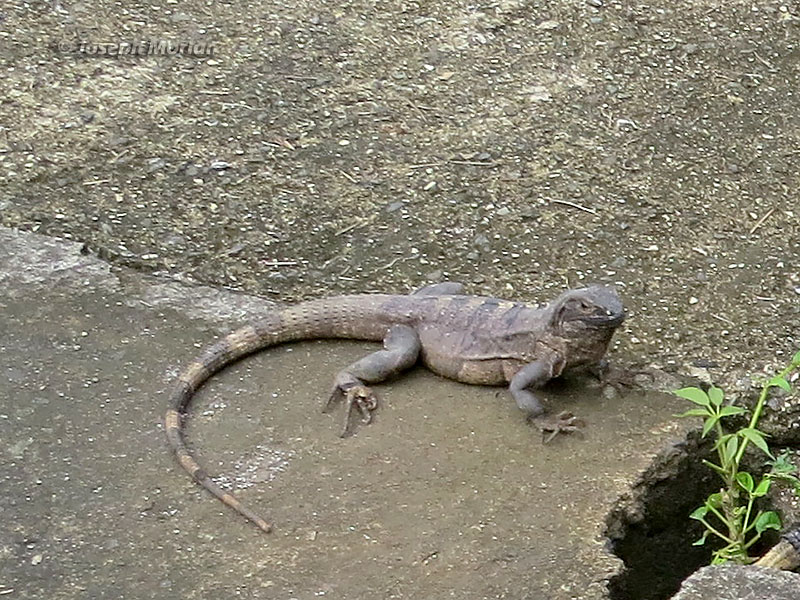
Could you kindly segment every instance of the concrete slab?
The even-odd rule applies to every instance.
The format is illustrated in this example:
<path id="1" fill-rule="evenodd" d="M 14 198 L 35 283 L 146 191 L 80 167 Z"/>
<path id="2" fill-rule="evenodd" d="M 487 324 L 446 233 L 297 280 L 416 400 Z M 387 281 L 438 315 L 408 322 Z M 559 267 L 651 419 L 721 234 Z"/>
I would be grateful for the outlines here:
<path id="1" fill-rule="evenodd" d="M 599 531 L 608 508 L 661 446 L 681 433 L 672 415 L 684 407 L 667 395 L 634 393 L 610 399 L 583 385 L 550 386 L 545 395 L 550 407 L 578 412 L 588 424 L 585 433 L 542 446 L 539 436 L 526 426 L 504 390 L 458 385 L 419 369 L 380 389 L 382 403 L 375 422 L 350 439 L 339 440 L 340 414 L 322 416 L 318 409 L 335 370 L 373 347 L 361 342 L 309 342 L 271 349 L 243 361 L 212 380 L 195 398 L 187 436 L 208 469 L 233 486 L 238 496 L 276 523 L 275 532 L 267 537 L 194 485 L 168 454 L 161 423 L 170 386 L 179 369 L 218 334 L 268 310 L 271 304 L 258 298 L 108 268 L 101 260 L 80 253 L 80 245 L 0 228 L 0 512 L 0 590 L 13 598 L 366 598 L 546 598 L 555 600 L 604 598 L 604 581 L 618 568 L 618 561 L 606 554 Z"/>

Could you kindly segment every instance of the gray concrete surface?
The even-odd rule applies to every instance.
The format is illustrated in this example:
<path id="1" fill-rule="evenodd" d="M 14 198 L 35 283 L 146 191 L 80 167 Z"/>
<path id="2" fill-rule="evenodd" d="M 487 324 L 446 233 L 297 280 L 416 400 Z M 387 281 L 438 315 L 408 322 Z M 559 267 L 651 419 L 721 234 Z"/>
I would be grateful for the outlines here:
<path id="1" fill-rule="evenodd" d="M 672 600 L 798 600 L 800 596 L 800 575 L 769 568 L 722 565 L 718 566 L 705 567 L 686 580 L 679 593 L 674 596 Z"/>
<path id="2" fill-rule="evenodd" d="M 609 399 L 587 385 L 553 386 L 545 392 L 549 407 L 576 411 L 588 422 L 584 436 L 564 437 L 545 447 L 522 419 L 504 390 L 466 386 L 443 380 L 421 369 L 380 389 L 382 403 L 376 422 L 345 441 L 337 438 L 341 415 L 319 415 L 319 404 L 337 367 L 366 352 L 369 343 L 311 342 L 272 349 L 250 358 L 214 378 L 195 400 L 187 436 L 209 470 L 233 485 L 238 495 L 276 522 L 276 531 L 267 537 L 195 486 L 169 455 L 160 424 L 171 382 L 181 365 L 218 334 L 270 308 L 261 298 L 140 275 L 80 253 L 80 244 L 0 228 L 0 593 L 9 598 L 451 598 L 546 598 L 555 600 L 604 598 L 604 582 L 620 565 L 604 551 L 599 527 L 609 507 L 660 446 L 680 434 L 672 415 L 683 406 L 666 395 L 634 393 Z"/>

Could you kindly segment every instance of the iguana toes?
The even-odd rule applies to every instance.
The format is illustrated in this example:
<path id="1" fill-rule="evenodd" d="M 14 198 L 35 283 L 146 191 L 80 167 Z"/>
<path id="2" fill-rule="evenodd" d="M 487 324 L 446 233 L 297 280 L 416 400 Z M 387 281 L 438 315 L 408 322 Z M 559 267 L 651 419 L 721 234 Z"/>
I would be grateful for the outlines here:
<path id="1" fill-rule="evenodd" d="M 597 285 L 565 292 L 549 305 L 539 307 L 493 298 L 462 295 L 462 284 L 447 282 L 426 287 L 410 295 L 352 295 L 309 301 L 274 312 L 258 322 L 239 329 L 211 345 L 183 371 L 172 394 L 165 420 L 166 434 L 180 464 L 204 488 L 267 532 L 271 525 L 216 485 L 190 454 L 182 437 L 182 417 L 195 391 L 214 374 L 233 361 L 262 348 L 294 340 L 325 338 L 383 340 L 383 350 L 372 353 L 346 368 L 336 376 L 328 404 L 344 396 L 348 405 L 343 436 L 348 432 L 351 412 L 358 409 L 367 423 L 378 402 L 367 384 L 380 382 L 414 365 L 421 355 L 423 363 L 435 373 L 464 383 L 488 385 L 509 384 L 510 392 L 529 420 L 548 432 L 572 431 L 577 428 L 574 416 L 564 413 L 549 419 L 533 391 L 571 367 L 596 364 L 602 360 L 614 332 L 625 318 L 622 304 L 614 288 Z"/>

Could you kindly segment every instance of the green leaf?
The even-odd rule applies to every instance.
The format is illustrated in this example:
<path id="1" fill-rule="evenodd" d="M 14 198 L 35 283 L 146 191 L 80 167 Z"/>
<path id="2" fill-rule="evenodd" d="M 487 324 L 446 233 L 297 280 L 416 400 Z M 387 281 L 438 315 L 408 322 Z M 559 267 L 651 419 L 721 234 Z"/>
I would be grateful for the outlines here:
<path id="1" fill-rule="evenodd" d="M 791 386 L 785 378 L 781 376 L 776 376 L 768 381 L 767 385 L 770 387 L 780 387 L 786 391 L 791 393 Z"/>
<path id="2" fill-rule="evenodd" d="M 675 415 L 673 416 L 680 418 L 693 416 L 704 417 L 708 416 L 710 414 L 708 409 L 704 408 L 693 408 L 681 414 Z"/>
<path id="3" fill-rule="evenodd" d="M 708 397 L 712 405 L 719 407 L 722 403 L 724 396 L 723 391 L 719 388 L 712 385 L 708 391 Z"/>
<path id="4" fill-rule="evenodd" d="M 719 412 L 719 417 L 724 417 L 741 414 L 747 411 L 743 408 L 729 405 L 721 408 Z"/>
<path id="5" fill-rule="evenodd" d="M 736 506 L 736 507 L 732 509 L 732 513 L 735 519 L 736 518 L 743 517 L 746 513 L 746 507 L 742 505 L 743 506 Z"/>
<path id="6" fill-rule="evenodd" d="M 754 488 L 754 481 L 752 477 L 749 473 L 745 472 L 740 472 L 736 474 L 736 479 L 739 484 L 744 490 L 748 492 L 752 492 Z"/>
<path id="7" fill-rule="evenodd" d="M 717 508 L 721 507 L 722 503 L 722 494 L 719 492 L 715 492 L 717 493 L 710 494 L 706 500 L 704 507 L 712 507 Z"/>
<path id="8" fill-rule="evenodd" d="M 788 475 L 793 473 L 797 470 L 790 458 L 788 451 L 784 450 L 780 455 L 771 462 L 771 473 L 778 475 Z"/>
<path id="9" fill-rule="evenodd" d="M 755 529 L 759 534 L 768 529 L 780 530 L 781 526 L 781 521 L 778 515 L 773 511 L 767 511 L 758 515 L 755 522 Z"/>
<path id="10" fill-rule="evenodd" d="M 727 441 L 725 445 L 723 454 L 727 463 L 733 462 L 735 456 L 738 449 L 738 439 L 735 435 L 731 435 Z"/>
<path id="11" fill-rule="evenodd" d="M 731 433 L 726 433 L 721 436 L 714 442 L 713 449 L 716 450 L 723 446 L 727 443 L 731 436 L 736 435 Z"/>
<path id="12" fill-rule="evenodd" d="M 800 351 L 799 351 L 793 356 L 792 363 L 792 364 L 796 366 L 800 366 Z"/>
<path id="13" fill-rule="evenodd" d="M 699 520 L 703 520 L 708 512 L 709 510 L 705 505 L 699 507 L 692 512 L 689 516 L 690 519 Z"/>
<path id="14" fill-rule="evenodd" d="M 702 437 L 705 437 L 711 430 L 719 420 L 717 416 L 708 417 L 705 421 L 702 432 Z"/>
<path id="15" fill-rule="evenodd" d="M 752 494 L 755 497 L 761 497 L 766 495 L 771 487 L 772 481 L 769 477 L 764 477 L 760 482 Z"/>
<path id="16" fill-rule="evenodd" d="M 774 458 L 770 451 L 768 446 L 764 438 L 765 434 L 758 430 L 753 428 L 743 428 L 737 433 L 741 436 L 745 438 L 754 444 L 766 454 L 772 458 Z"/>
<path id="17" fill-rule="evenodd" d="M 787 450 L 780 455 L 774 461 L 770 461 L 771 467 L 770 471 L 765 475 L 771 480 L 778 480 L 786 483 L 796 488 L 799 496 L 800 494 L 800 479 L 795 475 L 796 469 L 793 464 L 789 462 Z"/>
<path id="18" fill-rule="evenodd" d="M 708 536 L 709 532 L 710 531 L 706 530 L 701 537 L 692 544 L 694 546 L 701 546 L 705 544 L 707 536 Z"/>
<path id="19" fill-rule="evenodd" d="M 701 406 L 711 407 L 711 402 L 706 392 L 699 388 L 693 387 L 685 387 L 687 388 L 682 388 L 674 392 L 677 396 L 681 397 Z"/>

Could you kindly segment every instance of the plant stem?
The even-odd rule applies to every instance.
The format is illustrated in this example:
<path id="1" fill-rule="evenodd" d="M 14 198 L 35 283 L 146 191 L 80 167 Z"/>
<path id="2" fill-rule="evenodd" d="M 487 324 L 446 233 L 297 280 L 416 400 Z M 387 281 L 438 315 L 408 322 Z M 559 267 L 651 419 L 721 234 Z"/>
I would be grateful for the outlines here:
<path id="1" fill-rule="evenodd" d="M 720 532 L 712 526 L 704 519 L 700 521 L 705 525 L 708 530 L 716 535 L 725 541 L 729 544 L 735 543 L 731 539 Z"/>
<path id="2" fill-rule="evenodd" d="M 708 506 L 709 510 L 716 516 L 724 523 L 727 523 L 727 518 L 714 507 L 712 506 Z"/>
<path id="3" fill-rule="evenodd" d="M 770 387 L 769 383 L 765 383 L 760 394 L 749 423 L 749 428 L 754 429 L 759 421 Z M 743 437 L 741 444 L 735 458 L 736 465 L 739 463 L 749 442 L 749 438 Z M 796 364 L 792 363 L 780 371 L 776 377 L 784 378 L 797 368 Z"/>
<path id="4" fill-rule="evenodd" d="M 719 441 L 722 440 L 724 436 L 724 433 L 719 417 L 715 424 L 715 427 L 717 435 L 718 445 L 717 449 L 721 467 L 727 472 L 729 468 L 728 460 L 727 462 L 726 458 L 725 449 L 725 445 Z"/>
<path id="5" fill-rule="evenodd" d="M 754 496 L 750 494 L 749 497 L 747 508 L 743 524 L 743 536 L 748 530 L 748 525 L 752 508 L 755 498 Z"/>
<path id="6" fill-rule="evenodd" d="M 761 538 L 761 533 L 758 533 L 752 538 L 743 546 L 745 550 L 746 550 Z"/>

